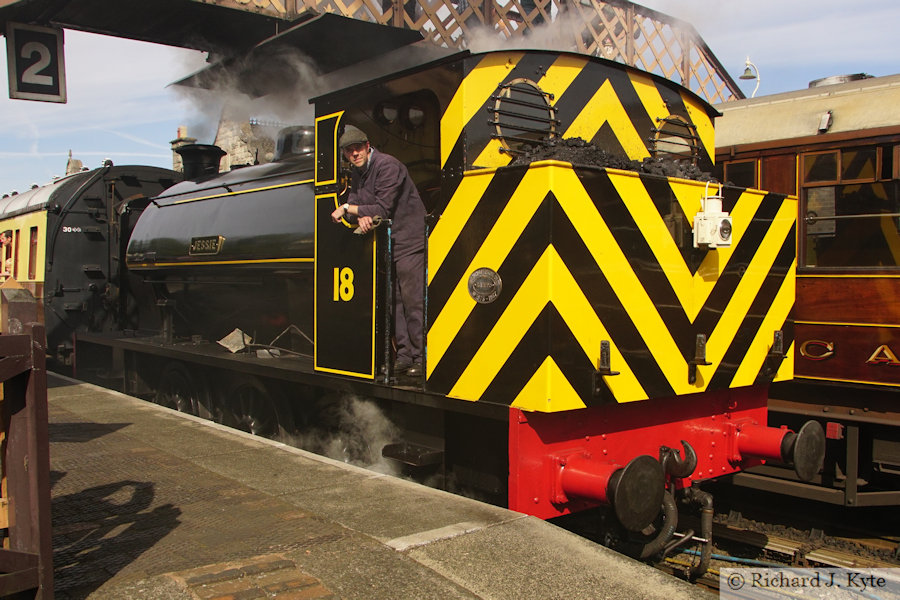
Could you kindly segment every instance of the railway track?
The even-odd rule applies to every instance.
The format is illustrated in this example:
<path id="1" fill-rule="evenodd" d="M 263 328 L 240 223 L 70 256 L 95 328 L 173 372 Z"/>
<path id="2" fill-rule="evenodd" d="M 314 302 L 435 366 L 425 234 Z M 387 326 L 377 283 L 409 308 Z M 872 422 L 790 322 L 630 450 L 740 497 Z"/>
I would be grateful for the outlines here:
<path id="1" fill-rule="evenodd" d="M 806 564 L 841 567 L 858 566 L 900 567 L 900 519 L 891 507 L 849 508 L 762 492 L 731 488 L 720 484 L 714 492 L 717 501 L 715 522 L 717 539 L 747 538 L 756 536 L 773 556 L 793 556 L 793 564 L 802 566 Z"/>
<path id="2" fill-rule="evenodd" d="M 775 568 L 780 567 L 862 569 L 900 568 L 900 524 L 891 508 L 850 509 L 759 492 L 736 491 L 724 486 L 717 486 L 715 492 L 717 507 L 713 528 L 713 558 L 708 572 L 695 583 L 702 587 L 717 591 L 719 568 L 750 566 Z M 676 576 L 685 576 L 691 564 L 698 559 L 688 545 L 688 552 L 668 557 L 656 566 Z M 690 516 L 679 521 L 679 529 L 696 527 L 698 521 Z"/>
<path id="3" fill-rule="evenodd" d="M 719 590 L 719 570 L 724 567 L 735 568 L 745 566 L 755 566 L 764 568 L 793 567 L 823 567 L 847 569 L 874 569 L 895 568 L 900 566 L 900 561 L 879 559 L 872 555 L 872 550 L 882 551 L 889 550 L 896 553 L 898 546 L 877 538 L 872 545 L 868 539 L 832 538 L 825 537 L 819 542 L 802 541 L 773 534 L 761 533 L 757 530 L 716 523 L 713 528 L 715 548 L 709 570 L 694 582 L 700 587 L 712 590 Z M 696 560 L 696 553 L 690 550 L 679 555 L 668 557 L 656 567 L 678 577 L 685 577 Z M 855 551 L 847 548 L 848 544 L 858 545 Z"/>
<path id="4" fill-rule="evenodd" d="M 884 560 L 873 555 L 873 549 L 884 549 L 880 543 L 877 547 L 871 547 L 866 544 L 866 540 L 860 539 L 856 552 L 846 546 L 852 541 L 846 538 L 834 541 L 845 543 L 837 544 L 823 540 L 819 543 L 803 542 L 789 538 L 771 534 L 761 534 L 755 530 L 726 526 L 714 526 L 714 536 L 717 546 L 724 547 L 730 545 L 736 545 L 751 548 L 755 548 L 771 562 L 791 566 L 805 567 L 810 566 L 844 568 L 897 568 L 900 564 L 897 560 Z M 896 543 L 892 550 L 896 551 Z"/>
<path id="5" fill-rule="evenodd" d="M 719 569 L 747 567 L 775 568 L 784 567 L 860 569 L 900 568 L 900 522 L 889 507 L 881 509 L 849 509 L 759 492 L 735 491 L 726 486 L 716 486 L 712 491 L 716 499 L 716 513 L 713 526 L 713 555 L 708 572 L 694 581 L 699 587 L 718 591 Z M 686 543 L 681 554 L 677 551 L 656 564 L 658 568 L 677 577 L 688 578 L 692 565 L 699 561 L 699 543 Z M 591 519 L 582 516 L 559 524 L 589 539 L 603 543 L 604 535 L 600 530 L 598 518 Z M 681 513 L 678 525 L 678 531 L 700 531 L 699 519 L 692 515 Z"/>

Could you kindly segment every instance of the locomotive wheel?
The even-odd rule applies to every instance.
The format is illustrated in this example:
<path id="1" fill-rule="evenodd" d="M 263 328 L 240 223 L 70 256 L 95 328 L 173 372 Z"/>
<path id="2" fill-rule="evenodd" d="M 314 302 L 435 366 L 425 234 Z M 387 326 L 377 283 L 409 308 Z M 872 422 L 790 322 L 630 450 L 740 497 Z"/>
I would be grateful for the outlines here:
<path id="1" fill-rule="evenodd" d="M 205 401 L 205 388 L 187 369 L 184 365 L 177 363 L 168 363 L 160 375 L 158 387 L 154 400 L 157 404 L 195 416 L 199 414 L 199 408 Z"/>
<path id="2" fill-rule="evenodd" d="M 272 439 L 278 439 L 282 434 L 276 400 L 270 391 L 261 381 L 253 377 L 243 377 L 234 381 L 231 385 L 226 396 L 224 411 L 224 424 L 239 430 L 255 435 Z"/>

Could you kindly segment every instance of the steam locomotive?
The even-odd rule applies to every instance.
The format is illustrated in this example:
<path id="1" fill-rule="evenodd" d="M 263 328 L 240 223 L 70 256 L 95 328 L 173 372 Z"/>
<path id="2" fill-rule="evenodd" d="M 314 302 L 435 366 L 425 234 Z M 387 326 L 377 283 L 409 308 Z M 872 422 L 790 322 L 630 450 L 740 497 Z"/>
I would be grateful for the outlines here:
<path id="1" fill-rule="evenodd" d="M 598 507 L 609 509 L 620 539 L 645 558 L 668 550 L 677 527 L 676 498 L 702 509 L 703 564 L 710 558 L 712 499 L 698 484 L 771 460 L 790 463 L 804 479 L 819 472 L 825 435 L 815 421 L 792 430 L 766 425 L 769 383 L 791 378 L 795 273 L 796 198 L 674 176 L 713 169 L 715 109 L 675 83 L 615 62 L 564 52 L 525 50 L 458 54 L 315 98 L 315 126 L 285 131 L 273 162 L 217 174 L 220 150 L 202 145 L 183 150 L 187 179 L 145 202 L 120 261 L 151 290 L 150 316 L 116 332 L 79 331 L 76 346 L 77 376 L 113 382 L 124 391 L 263 435 L 284 437 L 320 426 L 343 393 L 376 401 L 397 429 L 382 453 L 414 474 L 435 476 L 448 489 L 473 493 L 543 519 Z M 337 140 L 348 123 L 367 132 L 372 145 L 406 163 L 427 208 L 426 363 L 422 379 L 396 380 L 391 376 L 391 224 L 388 218 L 371 235 L 358 235 L 352 223 L 336 225 L 329 219 L 346 191 Z M 558 154 L 536 159 L 534 148 L 557 148 Z"/>

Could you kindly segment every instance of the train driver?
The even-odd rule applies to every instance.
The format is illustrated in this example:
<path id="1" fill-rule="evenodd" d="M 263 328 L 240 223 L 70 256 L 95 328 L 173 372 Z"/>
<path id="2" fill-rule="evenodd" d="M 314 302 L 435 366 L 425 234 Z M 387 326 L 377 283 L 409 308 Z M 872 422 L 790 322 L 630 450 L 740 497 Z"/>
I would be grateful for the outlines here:
<path id="1" fill-rule="evenodd" d="M 338 142 L 342 153 L 351 166 L 351 182 L 349 196 L 346 202 L 332 213 L 332 220 L 337 224 L 345 217 L 357 218 L 360 230 L 364 233 L 372 230 L 374 217 L 392 219 L 392 238 L 394 271 L 395 327 L 396 356 L 394 364 L 394 373 L 419 378 L 423 371 L 423 304 L 424 286 L 425 208 L 405 165 L 395 158 L 372 147 L 365 132 L 348 124 Z"/>

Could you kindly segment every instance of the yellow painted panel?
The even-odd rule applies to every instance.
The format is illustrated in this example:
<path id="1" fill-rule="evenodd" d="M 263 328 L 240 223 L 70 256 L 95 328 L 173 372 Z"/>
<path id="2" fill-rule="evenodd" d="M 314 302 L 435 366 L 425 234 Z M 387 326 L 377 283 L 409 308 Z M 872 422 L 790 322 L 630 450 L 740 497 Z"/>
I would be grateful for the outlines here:
<path id="1" fill-rule="evenodd" d="M 492 179 L 494 171 L 490 170 L 466 174 L 434 228 L 428 239 L 428 283 L 434 278 L 468 220 L 482 198 Z"/>
<path id="2" fill-rule="evenodd" d="M 763 193 L 751 190 L 745 191 L 732 213 L 733 225 L 731 246 L 721 247 L 707 254 L 696 273 L 692 274 L 688 269 L 681 253 L 642 182 L 636 174 L 625 171 L 610 172 L 612 181 L 665 273 L 689 319 L 693 321 L 704 305 L 741 239 L 764 197 Z M 702 207 L 705 194 L 716 195 L 719 187 L 693 181 L 670 179 L 669 184 L 689 223 L 693 223 L 693 218 Z"/>
<path id="3" fill-rule="evenodd" d="M 450 397 L 478 400 L 520 342 L 546 305 L 549 300 L 550 256 L 552 247 L 546 250 L 496 323 L 450 392 Z"/>
<path id="4" fill-rule="evenodd" d="M 441 165 L 444 167 L 465 126 L 495 91 L 497 87 L 523 56 L 523 52 L 510 52 L 508 53 L 493 53 L 485 56 L 462 82 L 450 102 L 441 119 Z"/>
<path id="5" fill-rule="evenodd" d="M 473 166 L 490 168 L 506 166 L 513 160 L 511 155 L 502 151 L 503 146 L 499 139 L 491 139 L 487 144 L 481 153 L 472 164 Z"/>
<path id="6" fill-rule="evenodd" d="M 707 360 L 713 364 L 709 366 L 701 366 L 698 370 L 698 384 L 702 375 L 714 372 L 735 336 L 757 293 L 768 275 L 777 255 L 794 224 L 796 213 L 796 206 L 791 202 L 785 202 L 777 213 L 773 223 L 743 276 L 726 308 L 707 342 Z"/>
<path id="7" fill-rule="evenodd" d="M 652 79 L 648 76 L 635 71 L 629 71 L 629 77 L 641 102 L 650 118 L 656 123 L 658 119 L 664 118 L 669 116 L 670 112 Z"/>
<path id="8" fill-rule="evenodd" d="M 429 377 L 443 356 L 456 334 L 475 306 L 475 301 L 468 295 L 467 284 L 468 278 L 475 269 L 485 267 L 497 270 L 505 259 L 518 238 L 518 232 L 523 231 L 546 195 L 547 183 L 542 179 L 546 176 L 537 169 L 529 169 L 471 262 L 466 269 L 428 333 L 428 373 Z"/>
<path id="9" fill-rule="evenodd" d="M 564 190 L 563 194 L 557 191 L 556 196 L 617 296 L 625 308 L 664 374 L 677 393 L 691 393 L 697 391 L 687 382 L 685 362 L 675 342 L 667 332 L 667 328 L 656 307 L 648 296 L 610 230 L 597 211 L 591 199 L 578 180 L 574 172 L 560 170 L 555 190 Z M 610 173 L 610 177 L 616 177 L 617 173 Z"/>
<path id="10" fill-rule="evenodd" d="M 536 83 L 543 92 L 552 95 L 551 106 L 557 101 L 580 73 L 588 62 L 586 58 L 565 54 L 559 56 Z M 489 168 L 506 166 L 511 162 L 512 158 L 509 154 L 499 151 L 502 146 L 500 140 L 492 139 L 487 145 L 472 165 Z"/>
<path id="11" fill-rule="evenodd" d="M 540 80 L 537 82 L 542 91 L 552 94 L 554 95 L 553 103 L 555 103 L 584 68 L 588 61 L 586 58 L 575 56 L 576 55 L 563 54 L 558 57 Z"/>
<path id="12" fill-rule="evenodd" d="M 702 188 L 685 182 L 685 185 L 672 185 L 672 190 L 688 222 L 692 225 L 694 217 L 702 208 L 702 199 L 707 190 L 705 183 Z M 709 193 L 718 193 L 718 185 L 714 188 L 711 184 L 709 187 Z"/>
<path id="13" fill-rule="evenodd" d="M 528 411 L 549 412 L 555 412 L 585 408 L 586 406 L 552 358 L 548 356 L 520 392 L 512 404 L 512 407 Z"/>
<path id="14" fill-rule="evenodd" d="M 785 354 L 785 358 L 782 363 L 773 381 L 784 381 L 794 379 L 794 356 L 795 344 L 791 343 Z"/>
<path id="15" fill-rule="evenodd" d="M 733 223 L 731 246 L 718 248 L 708 253 L 699 267 L 695 276 L 695 292 L 698 299 L 702 298 L 704 302 L 715 285 L 729 261 L 735 248 L 739 245 L 747 229 L 762 202 L 765 195 L 757 191 L 748 190 L 743 193 L 731 214 Z M 706 191 L 705 185 L 700 196 L 701 200 Z M 713 186 L 709 187 L 709 193 L 713 194 Z M 793 204 L 795 211 L 797 204 Z"/>
<path id="16" fill-rule="evenodd" d="M 648 398 L 646 393 L 632 371 L 626 364 L 623 356 L 603 323 L 598 317 L 569 269 L 554 250 L 550 257 L 550 298 L 571 332 L 575 337 L 587 358 L 596 366 L 599 360 L 601 342 L 605 340 L 610 342 L 610 360 L 613 370 L 620 371 L 619 375 L 606 377 L 605 381 L 616 398 L 625 401 L 642 400 Z"/>
<path id="17" fill-rule="evenodd" d="M 477 305 L 467 292 L 467 278 L 476 267 L 499 268 L 550 190 L 581 238 L 676 395 L 700 392 L 721 361 L 795 224 L 796 200 L 785 200 L 707 343 L 707 359 L 713 364 L 699 369 L 696 384 L 688 384 L 686 362 L 655 305 L 570 164 L 547 161 L 532 164 L 464 273 L 429 331 L 429 377 L 440 362 L 456 335 Z M 475 401 L 481 398 L 548 302 L 552 302 L 589 361 L 597 363 L 601 341 L 612 339 L 553 245 L 547 248 L 450 391 L 450 396 Z M 632 172 L 608 170 L 608 175 L 668 277 L 691 321 L 697 316 L 732 254 L 732 247 L 709 252 L 697 275 L 690 272 L 640 178 Z M 438 249 L 428 267 L 433 276 L 494 176 L 494 170 L 466 175 L 460 187 L 469 190 L 451 203 L 450 218 L 438 225 L 432 237 Z M 793 267 L 777 295 L 734 385 L 748 385 L 756 375 L 770 346 L 772 334 L 787 317 L 793 304 L 794 276 Z M 644 400 L 648 396 L 616 346 L 611 343 L 611 360 L 619 375 L 605 379 L 618 401 Z M 528 392 L 517 399 L 523 407 L 555 406 L 552 369 L 548 364 L 532 377 Z M 745 191 L 733 213 L 736 246 L 765 196 L 760 191 Z M 699 207 L 706 184 L 670 179 L 670 185 L 682 205 Z M 559 391 L 561 399 L 569 392 Z M 782 365 L 780 376 L 787 372 Z"/>
<path id="18" fill-rule="evenodd" d="M 788 275 L 784 280 L 755 337 L 746 355 L 739 366 L 730 387 L 736 387 L 752 385 L 764 362 L 774 340 L 774 331 L 780 328 L 789 314 L 794 304 L 796 279 L 794 275 L 796 263 L 794 263 Z M 793 369 L 793 362 L 786 359 L 781 363 L 790 363 L 778 365 L 778 375 L 782 378 L 791 378 Z M 700 366 L 701 373 L 707 367 Z"/>
<path id="19" fill-rule="evenodd" d="M 704 298 L 697 299 L 694 295 L 694 278 L 687 266 L 679 248 L 640 178 L 624 172 L 611 177 L 612 182 L 668 279 L 690 320 L 694 319 L 702 306 Z"/>
<path id="20" fill-rule="evenodd" d="M 588 360 L 594 365 L 598 361 L 601 341 L 612 338 L 592 308 L 569 270 L 552 246 L 548 246 L 477 352 L 449 394 L 452 397 L 478 401 L 548 303 L 552 303 L 579 344 Z M 608 378 L 607 382 L 616 397 L 631 400 L 646 399 L 646 394 L 632 372 L 628 369 L 618 348 L 611 343 L 610 359 L 614 365 L 622 366 L 620 375 Z"/>
<path id="21" fill-rule="evenodd" d="M 585 107 L 573 121 L 562 137 L 568 138 L 581 137 L 589 142 L 604 124 L 608 122 L 629 159 L 641 160 L 649 155 L 645 142 L 636 130 L 615 91 L 610 81 L 606 81 L 600 87 Z"/>
<path id="22" fill-rule="evenodd" d="M 704 105 L 697 99 L 687 94 L 682 93 L 681 97 L 686 108 L 691 121 L 695 126 L 702 145 L 705 149 L 712 160 L 715 161 L 715 131 L 713 121 L 709 116 Z"/>

